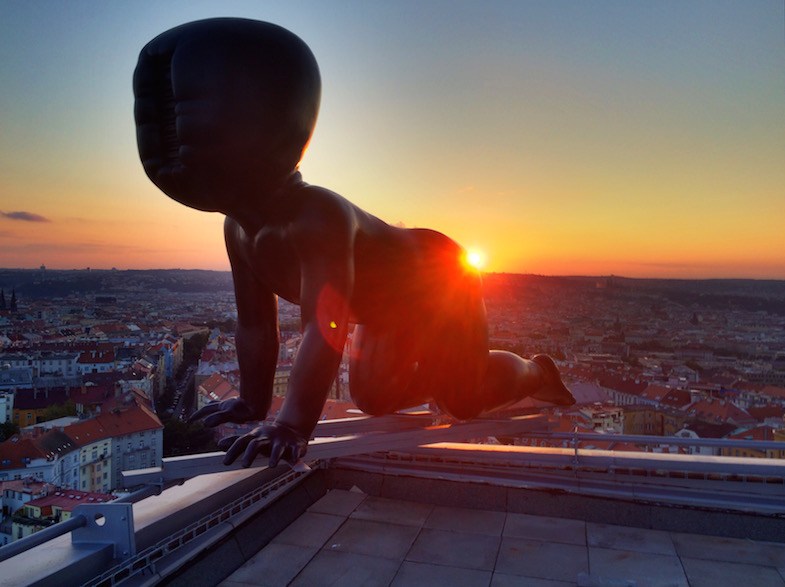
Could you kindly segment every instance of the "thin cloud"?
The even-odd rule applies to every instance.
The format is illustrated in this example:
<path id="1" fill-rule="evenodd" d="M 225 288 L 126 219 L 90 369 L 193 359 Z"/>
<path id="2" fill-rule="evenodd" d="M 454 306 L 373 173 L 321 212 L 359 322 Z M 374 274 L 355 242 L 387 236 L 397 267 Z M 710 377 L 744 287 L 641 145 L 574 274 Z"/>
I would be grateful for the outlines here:
<path id="1" fill-rule="evenodd" d="M 18 211 L 6 212 L 0 211 L 0 215 L 8 219 L 29 222 L 50 222 L 50 220 L 41 215 L 29 212 L 23 211 Z"/>
<path id="2" fill-rule="evenodd" d="M 105 252 L 109 250 L 116 254 L 140 253 L 149 254 L 155 254 L 161 252 L 159 249 L 129 245 L 99 242 L 73 242 L 69 243 L 53 242 L 49 242 L 43 243 L 38 242 L 34 243 L 5 244 L 0 252 L 5 253 L 27 254 L 32 253 L 54 253 L 61 254 L 65 253 L 69 254 L 76 253 L 80 254 Z M 175 249 L 174 252 L 183 252 Z"/>
<path id="3" fill-rule="evenodd" d="M 702 269 L 714 267 L 718 264 L 714 263 L 706 262 L 686 262 L 653 261 L 649 262 L 637 262 L 636 265 L 647 267 L 652 267 L 668 269 L 668 268 L 677 269 Z"/>

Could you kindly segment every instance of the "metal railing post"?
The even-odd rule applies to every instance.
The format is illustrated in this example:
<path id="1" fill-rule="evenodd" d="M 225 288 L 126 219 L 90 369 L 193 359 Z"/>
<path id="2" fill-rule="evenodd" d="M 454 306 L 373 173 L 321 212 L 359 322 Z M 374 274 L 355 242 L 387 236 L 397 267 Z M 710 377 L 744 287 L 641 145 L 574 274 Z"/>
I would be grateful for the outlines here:
<path id="1" fill-rule="evenodd" d="M 41 544 L 77 529 L 84 527 L 87 523 L 87 518 L 82 515 L 78 515 L 66 520 L 55 524 L 35 533 L 0 547 L 0 562 L 8 559 Z"/>

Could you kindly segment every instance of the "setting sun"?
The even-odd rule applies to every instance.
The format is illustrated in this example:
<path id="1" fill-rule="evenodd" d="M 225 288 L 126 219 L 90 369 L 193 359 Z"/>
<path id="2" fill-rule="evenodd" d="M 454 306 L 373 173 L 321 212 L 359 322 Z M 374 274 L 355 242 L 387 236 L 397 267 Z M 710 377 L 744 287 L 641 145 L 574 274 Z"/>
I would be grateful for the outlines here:
<path id="1" fill-rule="evenodd" d="M 486 258 L 485 254 L 481 251 L 475 249 L 471 249 L 466 251 L 464 258 L 464 261 L 466 265 L 474 269 L 479 270 L 485 266 L 486 262 Z"/>

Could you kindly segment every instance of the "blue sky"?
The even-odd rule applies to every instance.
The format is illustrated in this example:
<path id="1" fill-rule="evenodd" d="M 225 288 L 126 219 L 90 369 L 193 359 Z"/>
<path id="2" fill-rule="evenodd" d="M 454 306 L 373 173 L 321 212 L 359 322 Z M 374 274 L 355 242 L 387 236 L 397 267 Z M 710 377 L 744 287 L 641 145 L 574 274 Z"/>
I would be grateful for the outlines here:
<path id="1" fill-rule="evenodd" d="M 389 222 L 432 227 L 486 253 L 490 271 L 716 277 L 785 277 L 785 197 L 785 8 L 781 1 L 601 2 L 556 1 L 478 2 L 177 2 L 2 1 L 0 81 L 0 266 L 227 267 L 218 217 L 185 209 L 164 197 L 144 176 L 136 154 L 132 108 L 131 77 L 140 48 L 156 35 L 183 22 L 214 16 L 239 16 L 275 22 L 302 36 L 316 55 L 323 77 L 323 101 L 316 133 L 301 167 L 306 180 L 333 189 Z M 26 220 L 15 211 L 42 217 L 45 221 Z"/>

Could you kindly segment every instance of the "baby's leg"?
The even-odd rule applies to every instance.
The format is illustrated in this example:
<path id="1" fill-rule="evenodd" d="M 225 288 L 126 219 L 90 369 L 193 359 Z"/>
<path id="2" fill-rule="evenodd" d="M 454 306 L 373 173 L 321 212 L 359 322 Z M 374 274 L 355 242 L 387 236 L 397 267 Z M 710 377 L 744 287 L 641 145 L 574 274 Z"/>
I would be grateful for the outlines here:
<path id="1" fill-rule="evenodd" d="M 418 383 L 430 387 L 438 408 L 459 420 L 470 419 L 486 411 L 487 400 L 483 392 L 489 356 L 488 349 L 487 321 L 479 276 L 469 274 L 451 284 L 451 288 L 444 292 L 443 303 L 431 323 L 430 343 L 425 350 Z"/>
<path id="2" fill-rule="evenodd" d="M 368 414 L 375 415 L 383 415 L 428 402 L 431 398 L 419 387 L 414 387 L 413 382 L 418 369 L 416 345 L 411 335 L 398 328 L 382 328 L 377 325 L 357 325 L 352 337 L 350 363 L 349 385 L 352 398 L 359 409 Z"/>
<path id="3" fill-rule="evenodd" d="M 547 355 L 536 355 L 530 360 L 506 351 L 491 350 L 489 354 L 488 368 L 482 394 L 486 400 L 485 411 L 490 411 L 510 405 L 524 398 L 528 397 L 558 405 L 573 405 L 575 401 L 572 395 L 563 383 L 556 366 Z"/>
<path id="4" fill-rule="evenodd" d="M 486 316 L 478 279 L 477 283 L 465 282 L 461 294 L 453 292 L 453 303 L 448 305 L 440 326 L 442 333 L 438 338 L 445 342 L 432 348 L 427 355 L 431 361 L 423 361 L 427 366 L 438 365 L 430 373 L 433 383 L 435 400 L 441 409 L 459 419 L 469 419 L 511 405 L 524 398 L 529 397 L 559 405 L 573 405 L 575 401 L 568 389 L 563 384 L 553 360 L 544 355 L 537 355 L 530 360 L 506 351 L 488 351 Z"/>
<path id="5" fill-rule="evenodd" d="M 482 383 L 469 394 L 466 389 L 462 397 L 443 389 L 435 392 L 437 403 L 443 410 L 459 419 L 468 419 L 506 407 L 528 397 L 558 405 L 568 406 L 575 403 L 573 396 L 562 382 L 558 370 L 552 360 L 545 355 L 538 355 L 529 360 L 510 352 L 494 350 L 488 353 L 487 365 Z M 452 384 L 452 389 L 459 389 L 458 383 L 446 380 L 441 383 Z"/>

